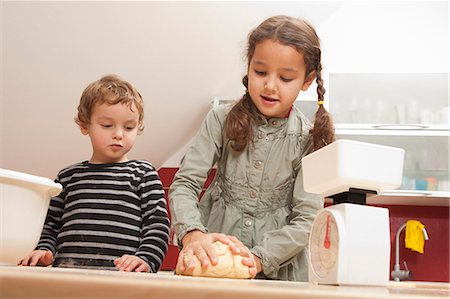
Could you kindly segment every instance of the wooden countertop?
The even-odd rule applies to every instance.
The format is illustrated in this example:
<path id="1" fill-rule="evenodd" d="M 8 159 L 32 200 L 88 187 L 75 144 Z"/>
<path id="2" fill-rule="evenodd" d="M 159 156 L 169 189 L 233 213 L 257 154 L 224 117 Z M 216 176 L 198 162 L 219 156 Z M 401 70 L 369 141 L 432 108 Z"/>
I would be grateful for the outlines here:
<path id="1" fill-rule="evenodd" d="M 329 286 L 295 282 L 259 280 L 242 280 L 207 278 L 200 278 L 177 276 L 170 272 L 160 272 L 156 274 L 140 273 L 128 273 L 106 270 L 64 269 L 60 268 L 0 266 L 0 298 L 4 299 L 17 298 L 44 298 L 48 299 L 59 298 L 129 298 L 137 299 L 144 298 L 177 298 L 190 299 L 212 298 L 217 299 L 222 298 L 233 299 L 244 298 L 248 299 L 253 298 L 261 299 L 268 298 L 343 298 L 401 298 L 405 299 L 426 298 L 450 298 L 450 284 L 446 283 L 404 282 L 391 282 L 388 287 L 342 286 Z"/>

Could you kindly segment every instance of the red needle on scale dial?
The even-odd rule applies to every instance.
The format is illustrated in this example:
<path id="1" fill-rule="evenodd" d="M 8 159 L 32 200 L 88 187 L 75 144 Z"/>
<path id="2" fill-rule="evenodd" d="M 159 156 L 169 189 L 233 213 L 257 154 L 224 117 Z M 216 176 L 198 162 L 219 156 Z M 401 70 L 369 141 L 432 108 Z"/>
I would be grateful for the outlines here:
<path id="1" fill-rule="evenodd" d="M 327 220 L 326 227 L 325 238 L 323 244 L 324 248 L 329 249 L 331 244 L 329 237 L 329 231 L 330 219 L 330 215 L 327 215 Z"/>

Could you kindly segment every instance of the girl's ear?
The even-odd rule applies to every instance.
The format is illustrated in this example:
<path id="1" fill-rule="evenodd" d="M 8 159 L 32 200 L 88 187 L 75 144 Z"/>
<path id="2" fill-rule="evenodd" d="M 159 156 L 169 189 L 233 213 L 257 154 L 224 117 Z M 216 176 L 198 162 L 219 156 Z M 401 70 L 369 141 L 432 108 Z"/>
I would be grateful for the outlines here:
<path id="1" fill-rule="evenodd" d="M 301 90 L 306 91 L 310 86 L 316 77 L 315 71 L 311 71 L 307 76 L 302 86 Z"/>

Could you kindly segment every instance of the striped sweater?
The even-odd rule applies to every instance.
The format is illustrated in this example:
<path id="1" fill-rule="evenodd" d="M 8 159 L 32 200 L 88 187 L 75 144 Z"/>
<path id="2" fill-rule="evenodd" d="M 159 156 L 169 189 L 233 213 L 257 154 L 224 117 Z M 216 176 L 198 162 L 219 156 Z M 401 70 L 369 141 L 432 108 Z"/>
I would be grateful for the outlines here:
<path id="1" fill-rule="evenodd" d="M 140 160 L 132 160 L 124 163 L 98 164 L 91 164 L 87 161 L 70 166 L 59 172 L 56 182 L 62 183 L 63 189 L 58 196 L 51 199 L 50 205 L 37 249 L 47 249 L 53 252 L 55 259 L 53 266 L 81 267 L 114 267 L 113 261 L 125 254 L 138 256 L 149 264 L 152 272 L 157 272 L 167 251 L 169 235 L 169 222 L 164 193 L 158 174 L 154 167 L 148 162 Z"/>

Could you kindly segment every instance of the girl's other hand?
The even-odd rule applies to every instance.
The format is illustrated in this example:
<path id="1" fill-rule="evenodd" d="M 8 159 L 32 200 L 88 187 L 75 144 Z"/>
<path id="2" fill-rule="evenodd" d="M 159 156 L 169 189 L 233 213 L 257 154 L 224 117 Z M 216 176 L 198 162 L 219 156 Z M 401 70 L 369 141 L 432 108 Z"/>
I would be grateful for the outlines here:
<path id="1" fill-rule="evenodd" d="M 23 259 L 17 264 L 20 266 L 48 266 L 52 264 L 53 262 L 53 255 L 51 251 L 47 250 L 34 250 L 34 251 Z"/>
<path id="2" fill-rule="evenodd" d="M 241 263 L 249 267 L 249 273 L 252 279 L 253 278 L 258 274 L 258 273 L 262 271 L 262 267 L 261 263 L 260 258 L 252 254 L 248 248 L 239 240 L 235 237 L 233 236 L 229 236 L 229 237 L 232 242 L 230 245 L 230 248 L 233 253 L 234 254 L 238 254 L 242 256 L 243 258 Z"/>
<path id="3" fill-rule="evenodd" d="M 183 248 L 179 254 L 177 264 L 177 273 L 181 273 L 193 271 L 195 267 L 195 257 L 199 261 L 202 268 L 206 269 L 210 263 L 214 266 L 218 264 L 218 259 L 216 251 L 212 244 L 217 241 L 219 241 L 227 245 L 233 243 L 227 235 L 219 233 L 204 233 L 200 231 L 193 231 L 186 234 L 182 240 Z"/>
<path id="4" fill-rule="evenodd" d="M 147 262 L 138 257 L 137 256 L 124 254 L 123 256 L 114 260 L 114 263 L 116 267 L 117 268 L 121 271 L 128 272 L 148 272 L 150 271 L 150 267 Z"/>

